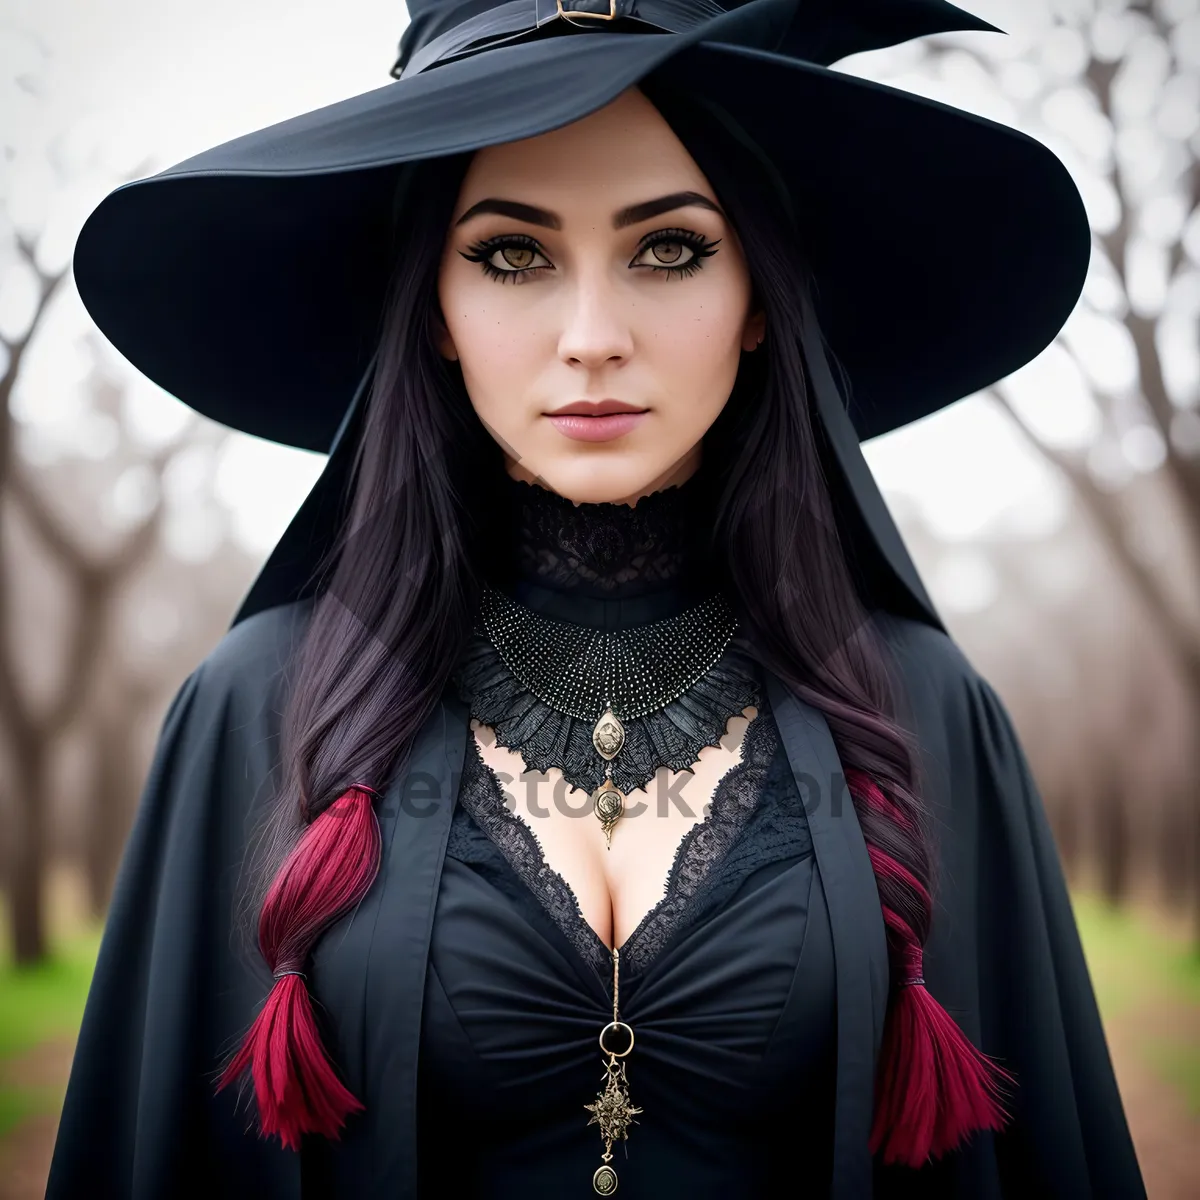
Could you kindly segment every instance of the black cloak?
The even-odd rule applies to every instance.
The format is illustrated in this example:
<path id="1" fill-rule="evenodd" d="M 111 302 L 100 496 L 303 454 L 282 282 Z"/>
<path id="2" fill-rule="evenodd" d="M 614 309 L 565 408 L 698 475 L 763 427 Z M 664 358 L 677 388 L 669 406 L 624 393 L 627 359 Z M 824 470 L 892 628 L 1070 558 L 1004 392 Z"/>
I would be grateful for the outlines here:
<path id="1" fill-rule="evenodd" d="M 330 511 L 310 502 L 301 512 L 225 638 L 184 683 L 168 710 L 117 885 L 78 1044 L 47 1193 L 49 1199 L 113 1197 L 138 1200 L 202 1193 L 266 1200 L 372 1196 L 416 1200 L 417 1045 L 434 903 L 469 729 L 466 709 L 450 694 L 425 725 L 405 770 L 378 803 L 384 850 L 380 875 L 359 908 L 321 938 L 310 966 L 309 989 L 327 1017 L 330 1050 L 365 1109 L 337 1144 L 310 1139 L 298 1155 L 256 1136 L 251 1114 L 231 1092 L 213 1092 L 218 1063 L 241 1036 L 270 985 L 269 973 L 234 935 L 234 895 L 252 825 L 271 796 L 286 668 L 312 610 L 312 596 L 280 600 L 284 581 L 300 579 L 297 544 L 315 554 L 332 529 Z M 851 545 L 889 605 L 871 604 L 872 619 L 896 659 L 905 698 L 901 719 L 921 745 L 925 797 L 935 818 L 940 884 L 923 964 L 927 985 L 973 1043 L 1017 1075 L 1012 1122 L 1001 1134 L 978 1133 L 965 1147 L 917 1171 L 874 1163 L 866 1148 L 888 985 L 888 967 L 879 896 L 852 803 L 833 783 L 841 768 L 824 716 L 768 678 L 770 704 L 805 802 L 834 944 L 837 1015 L 837 1075 L 832 1198 L 1143 1197 L 1144 1192 L 1059 860 L 1038 791 L 1002 702 L 941 627 L 874 485 L 844 412 L 821 412 L 838 448 L 831 467 Z M 343 428 L 342 454 L 356 423 L 351 414 Z"/>
<path id="2" fill-rule="evenodd" d="M 974 1044 L 1016 1075 L 1012 1123 L 917 1171 L 873 1163 L 867 1147 L 888 983 L 884 924 L 870 862 L 824 716 L 768 678 L 769 701 L 805 804 L 834 947 L 837 1029 L 832 1196 L 837 1199 L 1145 1196 L 1063 877 L 1040 797 L 1004 706 L 945 632 L 861 454 L 858 438 L 910 420 L 1007 373 L 1047 344 L 1077 296 L 1087 255 L 1086 219 L 1062 166 L 1029 139 L 939 107 L 727 40 L 775 46 L 780 13 L 808 38 L 841 27 L 850 41 L 804 51 L 814 63 L 957 24 L 935 0 L 809 4 L 760 0 L 719 21 L 721 44 L 700 43 L 704 29 L 623 43 L 588 37 L 482 53 L 253 136 L 109 198 L 87 224 L 75 257 L 81 293 L 100 326 L 149 375 L 219 419 L 299 445 L 327 445 L 328 411 L 309 430 L 298 423 L 350 389 L 309 369 L 297 328 L 273 329 L 279 311 L 252 289 L 265 279 L 291 289 L 286 272 L 264 270 L 256 249 L 282 228 L 276 184 L 296 203 L 362 205 L 379 136 L 396 163 L 431 151 L 390 145 L 394 137 L 426 138 L 432 120 L 470 123 L 476 146 L 513 137 L 524 108 L 441 103 L 405 126 L 391 111 L 490 71 L 491 86 L 509 86 L 516 57 L 550 73 L 587 60 L 598 88 L 620 91 L 612 63 L 633 79 L 695 42 L 690 62 L 732 105 L 760 79 L 815 79 L 828 111 L 848 116 L 845 136 L 875 140 L 858 165 L 949 247 L 927 289 L 943 318 L 897 323 L 913 306 L 886 302 L 879 329 L 893 331 L 896 355 L 926 354 L 919 364 L 898 372 L 878 341 L 865 348 L 853 421 L 827 376 L 814 391 L 840 536 L 867 607 L 900 670 L 904 723 L 921 745 L 924 796 L 934 816 L 940 884 L 923 964 L 927 986 Z M 277 781 L 279 721 L 290 660 L 312 611 L 312 569 L 333 535 L 361 426 L 362 384 L 339 424 L 327 468 L 245 601 L 229 634 L 182 685 L 168 710 L 118 880 L 76 1051 L 49 1183 L 48 1200 L 158 1200 L 187 1194 L 272 1200 L 374 1197 L 415 1200 L 418 1045 L 433 910 L 469 727 L 464 707 L 449 694 L 424 726 L 408 763 L 377 804 L 384 845 L 381 871 L 363 902 L 319 941 L 309 968 L 309 988 L 327 1020 L 329 1050 L 364 1108 L 335 1143 L 310 1138 L 297 1155 L 258 1137 L 248 1107 L 213 1086 L 222 1060 L 243 1034 L 271 984 L 269 973 L 234 933 L 234 898 L 252 830 Z M 601 102 L 554 76 L 529 109 L 529 121 L 546 129 L 546 97 L 585 113 Z M 911 189 L 909 172 L 952 177 L 970 157 L 972 189 Z M 279 387 L 280 344 L 300 348 L 295 386 Z M 341 306 L 341 293 L 303 283 L 302 303 Z M 1013 233 L 960 241 L 954 218 Z M 356 354 L 330 355 L 326 343 L 312 352 L 363 378 Z M 882 228 L 874 258 L 907 244 L 894 227 Z M 1031 183 L 1025 191 L 991 187 L 993 169 Z M 872 407 L 861 402 L 872 362 L 883 369 Z M 437 34 L 414 21 L 413 53 Z M 880 165 L 896 145 L 904 159 L 900 173 Z M 475 126 L 506 119 L 503 139 Z M 965 298 L 943 286 L 957 272 Z"/>

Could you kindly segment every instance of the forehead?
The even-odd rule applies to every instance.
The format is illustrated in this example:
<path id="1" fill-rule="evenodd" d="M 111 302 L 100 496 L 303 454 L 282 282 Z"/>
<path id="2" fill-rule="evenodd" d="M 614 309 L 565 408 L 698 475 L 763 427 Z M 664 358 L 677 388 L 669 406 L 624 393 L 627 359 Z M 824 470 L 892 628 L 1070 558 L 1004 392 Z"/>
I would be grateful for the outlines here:
<path id="1" fill-rule="evenodd" d="M 713 191 L 702 172 L 660 113 L 640 91 L 630 88 L 605 107 L 572 124 L 532 138 L 481 149 L 475 155 L 462 183 L 456 214 L 485 197 L 517 199 L 563 212 L 565 220 L 582 205 L 610 208 L 677 191 L 692 190 L 715 199 Z M 562 207 L 569 199 L 572 208 Z"/>

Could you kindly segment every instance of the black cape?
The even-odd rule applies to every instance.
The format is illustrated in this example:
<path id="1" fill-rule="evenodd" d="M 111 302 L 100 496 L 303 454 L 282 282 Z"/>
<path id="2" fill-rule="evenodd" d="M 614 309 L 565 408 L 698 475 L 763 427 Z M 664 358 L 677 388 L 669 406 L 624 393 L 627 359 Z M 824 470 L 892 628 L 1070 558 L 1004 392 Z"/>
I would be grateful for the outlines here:
<path id="1" fill-rule="evenodd" d="M 81 1030 L 51 1172 L 47 1198 L 149 1200 L 185 1194 L 280 1200 L 344 1197 L 416 1200 L 416 1091 L 421 1006 L 433 909 L 468 728 L 463 706 L 448 698 L 425 725 L 407 769 L 378 804 L 385 849 L 381 873 L 361 906 L 320 941 L 310 969 L 310 986 L 329 1023 L 331 1051 L 367 1110 L 352 1120 L 341 1143 L 312 1142 L 298 1155 L 258 1138 L 245 1103 L 212 1089 L 218 1064 L 249 1023 L 269 986 L 267 973 L 231 931 L 233 898 L 250 830 L 272 788 L 284 670 L 312 609 L 310 600 L 263 609 L 237 624 L 180 689 L 169 708 L 122 867 Z M 887 993 L 887 962 L 878 895 L 853 807 L 834 784 L 840 765 L 823 716 L 769 680 L 770 702 L 807 807 L 834 942 L 838 1023 L 833 1197 L 844 1200 L 872 1197 L 1143 1197 L 1142 1185 L 1059 861 L 1044 810 L 1005 707 L 948 636 L 928 623 L 876 610 L 873 616 L 896 657 L 908 695 L 904 720 L 923 747 L 926 797 L 936 819 L 941 883 L 925 965 L 926 984 L 975 1044 L 1017 1074 L 1013 1121 L 1004 1133 L 977 1135 L 966 1147 L 919 1171 L 879 1167 L 867 1153 L 874 1071 Z"/>

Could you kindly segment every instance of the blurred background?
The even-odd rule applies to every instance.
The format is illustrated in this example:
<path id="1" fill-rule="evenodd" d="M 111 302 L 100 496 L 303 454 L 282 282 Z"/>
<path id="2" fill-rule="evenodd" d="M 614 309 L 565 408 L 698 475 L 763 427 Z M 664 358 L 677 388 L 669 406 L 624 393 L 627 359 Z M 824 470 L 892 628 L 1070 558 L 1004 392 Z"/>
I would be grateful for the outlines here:
<path id="1" fill-rule="evenodd" d="M 1008 34 L 947 35 L 846 61 L 839 66 L 1019 127 L 1051 145 L 1072 170 L 1095 230 L 1092 265 L 1082 300 L 1057 341 L 1032 364 L 987 392 L 866 446 L 865 450 L 950 631 L 1009 705 L 1038 779 L 1068 876 L 1117 1072 L 1151 1198 L 1200 1195 L 1200 325 L 1200 0 L 964 0 Z M 320 470 L 324 458 L 258 441 L 202 420 L 133 371 L 90 323 L 69 277 L 70 250 L 84 217 L 109 189 L 272 121 L 384 84 L 405 19 L 400 0 L 207 0 L 0 0 L 0 925 L 0 1200 L 41 1197 L 73 1044 L 113 880 L 167 701 L 227 628 L 241 596 Z"/>

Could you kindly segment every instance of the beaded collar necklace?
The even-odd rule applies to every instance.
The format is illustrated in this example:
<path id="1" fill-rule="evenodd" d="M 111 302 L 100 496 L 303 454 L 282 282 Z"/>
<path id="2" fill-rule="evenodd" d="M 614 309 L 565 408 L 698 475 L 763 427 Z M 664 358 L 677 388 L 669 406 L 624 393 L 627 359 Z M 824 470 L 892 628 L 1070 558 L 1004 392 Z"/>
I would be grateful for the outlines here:
<path id="1" fill-rule="evenodd" d="M 627 744 L 626 722 L 660 710 L 686 692 L 720 660 L 737 629 L 737 619 L 725 598 L 718 593 L 670 618 L 625 630 L 607 631 L 552 621 L 486 584 L 479 617 L 489 640 L 520 684 L 554 712 L 592 723 L 591 744 L 603 763 L 604 780 L 592 793 L 593 812 L 601 823 L 609 848 L 613 830 L 624 812 L 626 796 L 613 780 L 613 764 Z"/>

